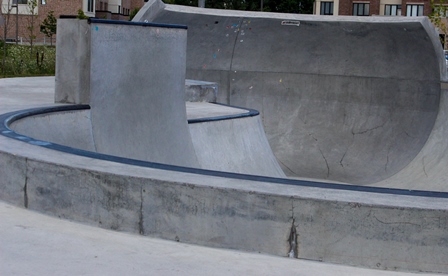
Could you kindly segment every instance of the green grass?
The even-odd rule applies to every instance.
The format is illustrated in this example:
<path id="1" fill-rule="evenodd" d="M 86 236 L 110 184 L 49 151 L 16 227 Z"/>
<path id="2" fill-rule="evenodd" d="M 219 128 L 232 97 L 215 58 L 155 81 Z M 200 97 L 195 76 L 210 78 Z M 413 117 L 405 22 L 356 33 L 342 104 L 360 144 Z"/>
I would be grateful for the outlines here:
<path id="1" fill-rule="evenodd" d="M 0 41 L 0 77 L 14 77 L 37 76 L 54 75 L 55 73 L 56 50 L 54 46 L 33 46 L 33 52 L 30 54 L 30 46 L 22 45 L 6 44 L 6 54 L 5 63 L 3 67 L 4 48 L 3 50 L 4 44 Z"/>

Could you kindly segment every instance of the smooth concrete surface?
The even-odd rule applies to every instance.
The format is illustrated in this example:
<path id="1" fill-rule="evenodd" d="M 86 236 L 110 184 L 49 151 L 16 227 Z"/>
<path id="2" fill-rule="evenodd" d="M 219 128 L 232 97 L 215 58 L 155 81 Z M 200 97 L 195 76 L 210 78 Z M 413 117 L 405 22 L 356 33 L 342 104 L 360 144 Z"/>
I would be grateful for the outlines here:
<path id="1" fill-rule="evenodd" d="M 187 118 L 196 122 L 188 125 L 189 134 L 192 138 L 194 154 L 198 159 L 199 167 L 204 169 L 273 177 L 285 177 L 272 152 L 267 141 L 259 116 L 252 116 L 229 120 L 220 120 L 219 118 L 251 113 L 248 110 L 202 102 L 186 102 Z M 98 153 L 92 129 L 91 110 L 78 110 L 74 111 L 55 112 L 26 117 L 11 124 L 11 129 L 18 133 L 38 140 Z M 197 83 L 195 90 L 202 90 L 202 84 Z M 124 153 L 120 157 L 132 158 L 132 156 Z M 206 118 L 213 118 L 213 120 L 203 121 L 196 120 Z M 132 133 L 127 133 L 128 138 L 134 137 Z M 131 147 L 136 142 L 128 142 Z M 53 82 L 50 77 L 49 82 Z"/>
<path id="2" fill-rule="evenodd" d="M 291 259 L 246 252 L 208 248 L 169 241 L 116 232 L 54 218 L 12 206 L 0 201 L 0 275 L 130 275 L 287 275 L 355 275 L 396 276 L 413 274 L 366 269 L 308 261 Z M 417 275 L 434 275 L 421 273 Z"/>
<path id="3" fill-rule="evenodd" d="M 189 125 L 190 132 L 195 149 L 196 154 L 201 168 L 205 169 L 232 172 L 255 175 L 275 177 L 286 177 L 273 154 L 265 135 L 263 127 L 259 116 L 253 116 L 229 120 L 225 120 L 192 124 Z"/>
<path id="4" fill-rule="evenodd" d="M 389 178 L 405 167 L 418 155 L 431 133 L 439 110 L 440 98 L 440 80 L 446 78 L 446 70 L 441 46 L 433 28 L 426 17 L 336 17 L 216 10 L 170 5 L 161 5 L 159 0 L 148 2 L 134 20 L 188 25 L 187 60 L 187 78 L 217 82 L 220 89 L 217 102 L 253 108 L 261 112 L 263 124 L 271 147 L 287 176 L 332 180 L 355 184 L 370 184 Z"/>
<path id="5" fill-rule="evenodd" d="M 11 124 L 10 128 L 16 132 L 29 137 L 39 140 L 88 151 L 96 152 L 96 149 L 93 137 L 90 110 L 80 110 L 82 111 L 58 112 L 26 117 Z"/>
<path id="6" fill-rule="evenodd" d="M 0 136 L 0 200 L 57 217 L 89 224 L 98 227 L 187 243 L 270 254 L 274 255 L 387 270 L 448 273 L 448 242 L 448 199 L 441 197 L 409 196 L 290 185 L 261 181 L 231 178 L 146 167 L 141 167 L 78 156 L 56 151 Z M 23 101 L 26 106 L 34 105 L 39 106 L 42 98 L 52 99 L 52 93 L 44 89 L 22 94 L 4 93 L 6 85 L 0 79 L 1 114 L 11 111 L 12 107 L 3 103 Z M 36 79 L 15 79 L 22 85 Z"/>
<path id="7" fill-rule="evenodd" d="M 56 69 L 55 102 L 63 103 L 86 104 L 90 103 L 90 34 L 90 27 L 86 19 L 82 20 L 73 18 L 71 19 L 61 19 L 57 20 L 58 38 L 56 44 L 56 56 L 61 58 L 56 58 Z"/>
<path id="8" fill-rule="evenodd" d="M 193 146 L 187 124 L 185 101 L 185 63 L 187 30 L 183 28 L 114 24 L 105 22 L 90 22 L 90 34 L 91 38 L 90 55 L 91 70 L 90 75 L 90 98 L 92 129 L 96 152 L 140 160 L 189 167 L 200 167 Z"/>

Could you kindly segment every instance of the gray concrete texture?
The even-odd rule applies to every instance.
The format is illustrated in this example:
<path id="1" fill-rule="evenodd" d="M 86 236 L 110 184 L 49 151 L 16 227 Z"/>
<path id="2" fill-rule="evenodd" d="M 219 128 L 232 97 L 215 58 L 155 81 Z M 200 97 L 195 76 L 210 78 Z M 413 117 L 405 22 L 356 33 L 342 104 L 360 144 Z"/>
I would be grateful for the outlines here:
<path id="1" fill-rule="evenodd" d="M 368 267 L 378 269 L 448 273 L 446 258 L 448 254 L 448 206 L 446 198 L 415 197 L 275 184 L 265 182 L 242 180 L 139 167 L 72 155 L 32 145 L 0 136 L 0 199 L 19 206 L 58 217 L 110 229 L 187 243 L 243 250 L 319 261 Z M 9 103 L 39 104 L 42 99 L 51 99 L 51 89 L 36 89 L 27 93 L 7 93 L 9 87 L 0 79 L 1 114 L 11 110 Z M 27 83 L 27 79 L 17 79 L 18 87 Z M 13 82 L 8 81 L 9 86 L 16 87 Z"/>
<path id="2" fill-rule="evenodd" d="M 342 275 L 389 276 L 416 275 L 411 273 L 384 271 L 329 264 L 318 262 L 285 258 L 254 253 L 210 248 L 139 236 L 107 230 L 67 221 L 47 216 L 12 206 L 0 201 L 0 216 L 1 220 L 0 229 L 1 258 L 0 275 L 129 275 L 201 275 L 286 275 L 309 276 L 317 275 L 328 276 Z M 417 275 L 433 275 L 421 273 Z"/>
<path id="3" fill-rule="evenodd" d="M 349 192 L 342 193 L 329 190 L 282 186 L 258 182 L 228 180 L 215 177 L 204 177 L 172 172 L 158 172 L 152 169 L 138 168 L 107 162 L 98 162 L 87 158 L 69 157 L 62 153 L 58 159 L 45 151 L 30 154 L 46 155 L 52 161 L 44 161 L 26 156 L 1 153 L 2 169 L 8 173 L 10 180 L 1 178 L 2 186 L 10 190 L 1 192 L 2 199 L 41 212 L 61 218 L 87 223 L 95 226 L 181 242 L 258 252 L 282 256 L 294 256 L 298 258 L 392 270 L 439 272 L 448 272 L 446 260 L 448 248 L 446 244 L 447 218 L 446 200 L 409 198 L 390 195 L 380 195 Z M 291 248 L 290 238 L 298 242 Z"/>
<path id="4" fill-rule="evenodd" d="M 185 89 L 186 101 L 191 102 L 211 102 L 215 103 L 217 100 L 218 91 L 218 87 L 217 83 L 201 81 L 197 80 L 191 80 L 187 79 L 185 82 Z"/>
<path id="5" fill-rule="evenodd" d="M 234 172 L 254 175 L 278 177 L 286 177 L 273 154 L 265 135 L 263 127 L 259 116 L 210 122 L 206 122 L 198 124 L 190 124 L 189 127 L 195 150 L 201 168 L 213 170 Z"/>
<path id="6" fill-rule="evenodd" d="M 259 116 L 252 116 L 230 120 L 217 120 L 200 122 L 188 125 L 188 135 L 192 140 L 193 154 L 198 160 L 196 167 L 205 169 L 274 177 L 285 177 L 272 152 L 267 141 Z M 93 152 L 97 152 L 98 144 L 94 138 L 91 110 L 79 110 L 77 111 L 48 113 L 40 115 L 30 116 L 12 123 L 10 127 L 16 132 L 39 140 Z M 186 119 L 213 118 L 234 115 L 247 114 L 248 110 L 213 104 L 205 102 L 184 102 L 183 108 L 188 111 Z M 199 91 L 212 92 L 210 83 L 188 81 L 186 87 L 193 85 L 194 93 L 198 92 L 194 98 L 196 100 L 201 100 Z M 132 147 L 140 137 L 135 135 L 136 131 L 129 131 L 126 135 L 127 139 L 134 142 L 127 142 L 121 147 Z M 131 154 L 124 152 L 119 155 L 128 158 L 134 158 Z M 106 148 L 102 153 L 111 154 L 112 150 Z M 115 128 L 120 129 L 117 119 Z M 186 166 L 195 167 L 191 163 Z M 176 136 L 185 139 L 186 136 Z M 52 78 L 47 81 L 52 83 Z M 172 153 L 178 157 L 177 153 Z M 135 125 L 130 126 L 139 127 Z"/>
<path id="7" fill-rule="evenodd" d="M 92 130 L 97 152 L 141 160 L 191 167 L 199 167 L 192 143 L 187 124 L 185 101 L 185 80 L 186 30 L 179 28 L 170 28 L 133 26 L 117 24 L 90 23 L 91 42 L 90 49 L 90 61 L 91 65 L 90 80 L 90 97 Z"/>
<path id="8" fill-rule="evenodd" d="M 0 140 L 0 174 L 0 199 L 40 212 L 101 227 L 183 242 L 266 253 L 270 254 L 383 269 L 448 273 L 446 258 L 448 254 L 448 206 L 445 198 L 415 197 L 313 188 L 225 178 L 138 167 L 71 155 L 15 141 L 2 136 Z M 216 82 L 225 79 L 223 93 L 231 103 L 241 102 L 244 107 L 262 108 L 265 127 L 272 126 L 275 117 L 279 129 L 285 127 L 287 137 L 298 139 L 310 137 L 312 144 L 299 141 L 304 159 L 317 168 L 313 155 L 307 155 L 306 150 L 317 152 L 325 166 L 323 172 L 312 177 L 355 181 L 356 177 L 372 182 L 386 178 L 398 171 L 420 153 L 428 137 L 439 137 L 446 129 L 438 116 L 439 100 L 444 103 L 444 91 L 440 96 L 440 64 L 433 37 L 423 19 L 382 22 L 378 19 L 369 19 L 358 24 L 343 19 L 339 22 L 317 20 L 294 20 L 294 16 L 271 15 L 258 19 L 250 12 L 250 21 L 240 13 L 233 14 L 224 12 L 224 29 L 234 36 L 231 50 L 220 45 L 210 54 L 209 61 L 218 60 L 221 52 L 234 59 L 205 63 L 206 59 L 197 54 L 198 68 L 190 68 L 190 53 L 187 49 L 187 74 L 197 74 L 196 78 L 215 81 L 209 77 L 218 75 Z M 380 38 L 391 42 L 387 29 L 398 36 L 402 32 L 411 32 L 410 38 L 403 36 L 411 50 L 405 50 L 401 40 L 394 42 L 400 67 L 404 59 L 404 50 L 409 55 L 421 51 L 409 67 L 418 66 L 421 72 L 411 68 L 396 68 L 384 60 L 384 53 L 371 50 L 369 59 L 362 55 L 356 47 L 349 46 L 355 59 L 373 61 L 374 67 L 358 68 L 345 51 L 338 54 L 347 64 L 339 60 L 338 67 L 320 67 L 324 62 L 307 57 L 319 54 L 335 63 L 337 58 L 327 54 L 310 35 L 320 30 L 329 36 L 326 29 L 344 38 L 346 43 L 362 45 Z M 288 58 L 281 57 L 279 64 L 260 55 L 254 62 L 255 51 L 249 54 L 245 42 L 272 38 L 271 32 L 287 38 L 291 45 L 298 43 Z M 161 18 L 189 17 L 192 25 L 197 24 L 204 30 L 218 28 L 223 21 L 215 14 L 198 15 L 191 12 L 171 11 L 176 8 L 168 5 L 166 10 L 154 13 Z M 238 124 L 251 124 L 253 133 L 260 133 L 260 118 L 216 126 L 244 134 Z M 330 153 L 338 153 L 338 142 L 348 147 L 336 164 L 343 169 L 334 169 Z M 292 70 L 295 52 L 305 52 L 308 64 L 297 63 L 298 67 Z M 346 115 L 339 127 L 347 131 L 340 134 L 334 122 L 338 122 L 338 112 L 329 114 L 328 110 L 344 110 Z M 269 31 L 250 37 L 249 33 L 264 25 Z M 92 91 L 102 93 L 109 92 L 91 82 Z M 208 44 L 220 42 L 202 38 L 203 54 Z M 103 61 L 101 54 L 92 50 L 91 59 Z M 124 90 L 124 83 L 119 83 L 109 89 Z M 277 140 L 287 145 L 289 140 L 278 134 Z M 276 43 L 268 46 L 275 48 L 284 43 L 277 37 Z M 333 38 L 336 48 L 343 51 L 341 42 Z M 350 147 L 343 143 L 347 135 L 352 138 Z M 135 93 L 145 82 L 141 80 L 133 88 Z M 102 71 L 92 68 L 90 74 L 94 77 Z M 295 126 L 305 129 L 305 134 L 297 134 Z M 92 93 L 91 102 L 103 103 Z M 112 43 L 104 49 L 115 54 Z M 358 162 L 371 169 L 357 168 Z M 420 56 L 426 58 L 428 64 L 421 63 Z M 444 142 L 438 138 L 431 141 L 437 144 Z M 18 102 L 6 97 L 5 103 Z M 7 104 L 2 113 L 13 108 Z M 53 121 L 42 115 L 39 120 Z M 273 89 L 285 84 L 285 90 Z M 32 97 L 21 101 L 33 103 Z M 308 43 L 294 41 L 300 37 Z M 266 53 L 266 44 L 259 48 Z M 306 48 L 309 42 L 316 48 Z M 268 66 L 280 71 L 268 71 Z M 54 125 L 61 121 L 55 116 Z M 434 123 L 440 133 L 433 131 Z M 244 139 L 240 147 L 246 148 Z M 384 154 L 383 142 L 388 150 Z M 176 86 L 178 92 L 183 83 Z M 410 137 L 400 140 L 401 135 Z"/>
<path id="9" fill-rule="evenodd" d="M 267 176 L 281 177 L 285 176 L 272 153 L 258 118 L 249 118 L 241 119 L 236 122 L 216 122 L 197 124 L 189 128 L 187 124 L 185 101 L 200 102 L 215 102 L 217 95 L 217 83 L 189 80 L 185 80 L 186 44 L 186 30 L 181 28 L 170 28 L 100 23 L 74 19 L 62 19 L 60 23 L 62 35 L 59 47 L 64 49 L 58 57 L 58 68 L 56 79 L 56 102 L 89 103 L 91 107 L 91 113 L 74 115 L 67 114 L 67 118 L 45 115 L 27 119 L 12 125 L 17 131 L 42 140 L 115 156 L 174 165 Z M 81 87 L 72 87 L 73 79 L 89 85 L 87 98 Z M 88 78 L 82 78 L 71 73 L 78 70 L 89 73 Z M 74 35 L 75 39 L 89 42 L 81 45 L 68 43 L 74 38 L 68 35 Z M 189 131 L 194 131 L 194 142 Z M 225 125 L 225 130 L 216 125 Z M 90 66 L 82 66 L 81 62 Z M 73 58 L 66 59 L 65 55 Z"/>
<path id="10" fill-rule="evenodd" d="M 446 70 L 441 48 L 434 30 L 426 18 L 387 18 L 329 17 L 212 10 L 161 4 L 157 1 L 152 1 L 133 20 L 183 24 L 188 25 L 187 62 L 187 78 L 218 82 L 220 90 L 218 102 L 257 109 L 261 112 L 263 123 L 270 145 L 287 176 L 330 180 L 362 185 L 371 184 L 387 179 L 406 167 L 421 151 L 432 131 L 439 111 L 440 99 L 440 80 L 445 78 Z M 438 184 L 434 188 L 429 184 L 425 188 L 437 190 L 446 190 Z M 388 183 L 393 186 L 404 183 Z"/>
<path id="11" fill-rule="evenodd" d="M 56 54 L 57 58 L 56 65 L 55 102 L 81 104 L 88 104 L 90 101 L 90 31 L 87 20 L 71 19 L 61 19 L 57 21 L 58 38 L 56 44 Z"/>

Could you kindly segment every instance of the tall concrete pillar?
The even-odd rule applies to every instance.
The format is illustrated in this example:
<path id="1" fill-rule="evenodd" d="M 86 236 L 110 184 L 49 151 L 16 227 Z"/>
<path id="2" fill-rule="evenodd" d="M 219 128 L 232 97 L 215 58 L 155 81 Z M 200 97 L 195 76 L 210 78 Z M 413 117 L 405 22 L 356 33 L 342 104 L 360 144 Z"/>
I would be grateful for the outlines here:
<path id="1" fill-rule="evenodd" d="M 90 54 L 91 70 L 90 74 L 91 116 L 95 144 L 98 152 L 136 159 L 182 166 L 198 167 L 187 123 L 185 101 L 185 93 L 186 47 L 187 31 L 185 26 L 172 26 L 142 23 L 135 23 L 104 20 L 90 20 L 91 43 Z"/>

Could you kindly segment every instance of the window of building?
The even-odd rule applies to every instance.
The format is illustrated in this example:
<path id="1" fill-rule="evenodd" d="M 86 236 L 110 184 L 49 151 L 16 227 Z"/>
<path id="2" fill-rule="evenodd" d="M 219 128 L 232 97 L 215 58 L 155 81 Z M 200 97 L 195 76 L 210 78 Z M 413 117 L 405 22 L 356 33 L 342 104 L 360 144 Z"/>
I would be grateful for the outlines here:
<path id="1" fill-rule="evenodd" d="M 90 12 L 94 12 L 94 0 L 88 0 L 87 5 L 87 11 Z"/>
<path id="2" fill-rule="evenodd" d="M 401 16 L 401 5 L 385 5 L 385 15 L 392 16 Z"/>
<path id="3" fill-rule="evenodd" d="M 333 7 L 334 3 L 332 2 L 321 2 L 321 9 L 320 14 L 323 15 L 333 15 Z"/>
<path id="4" fill-rule="evenodd" d="M 41 0 L 41 4 L 44 5 L 46 4 L 46 0 Z"/>
<path id="5" fill-rule="evenodd" d="M 368 16 L 369 14 L 369 3 L 353 3 L 353 15 L 358 16 Z"/>
<path id="6" fill-rule="evenodd" d="M 22 4 L 27 4 L 28 0 L 14 0 L 12 1 L 13 5 Z"/>
<path id="7" fill-rule="evenodd" d="M 406 16 L 423 16 L 424 5 L 416 4 L 409 4 L 405 7 L 407 8 L 406 12 Z"/>

